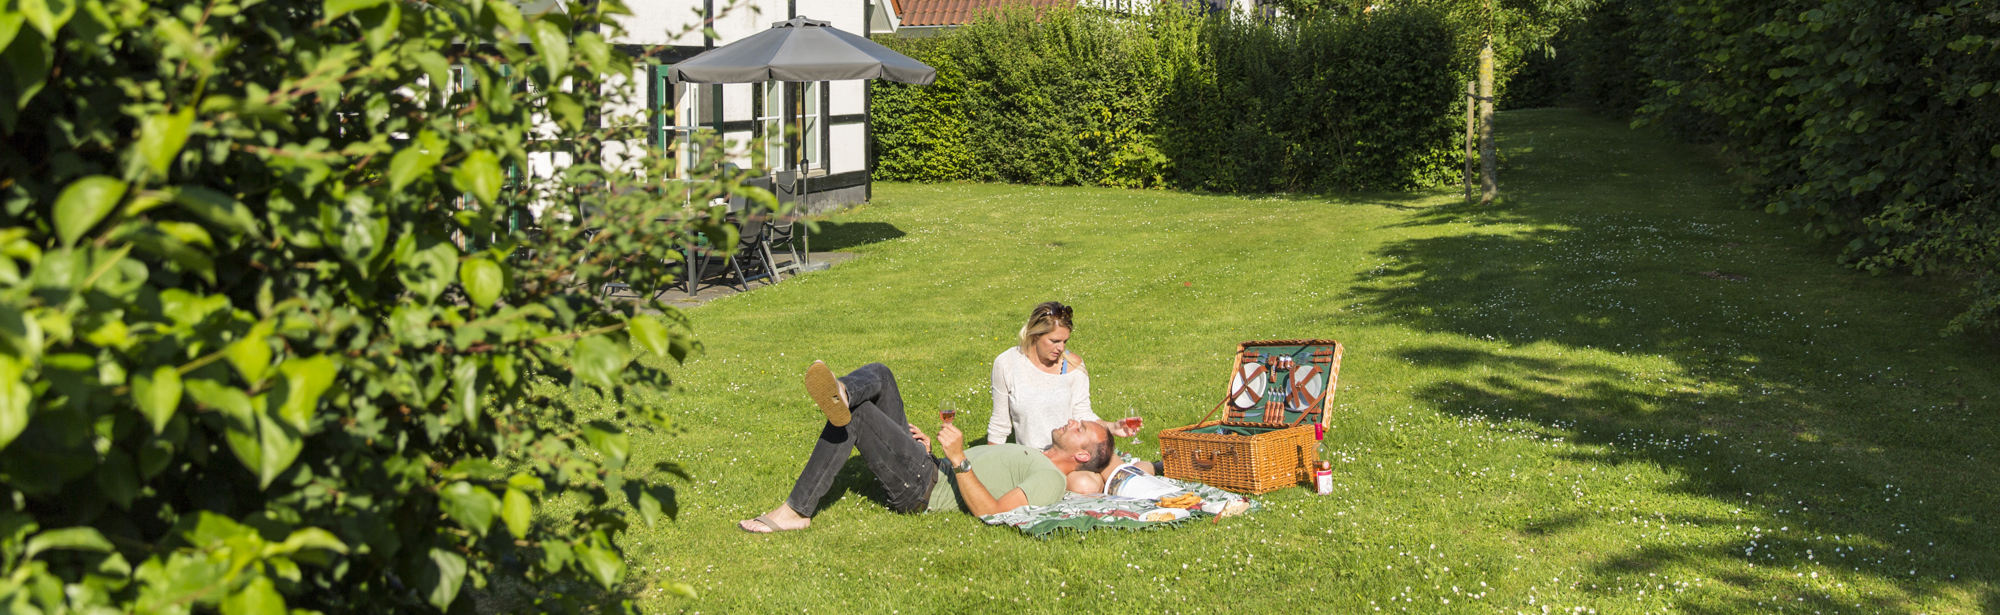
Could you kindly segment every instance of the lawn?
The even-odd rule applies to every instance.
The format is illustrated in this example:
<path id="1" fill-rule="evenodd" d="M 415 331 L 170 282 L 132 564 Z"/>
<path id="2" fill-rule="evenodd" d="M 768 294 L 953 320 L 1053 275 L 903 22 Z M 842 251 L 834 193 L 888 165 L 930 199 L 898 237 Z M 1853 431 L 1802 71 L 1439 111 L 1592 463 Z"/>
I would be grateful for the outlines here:
<path id="1" fill-rule="evenodd" d="M 634 464 L 684 463 L 693 479 L 676 479 L 678 520 L 628 534 L 632 588 L 648 610 L 700 612 L 1413 612 L 2000 613 L 2000 436 L 1994 344 L 1987 338 L 1941 338 L 1936 332 L 1962 303 L 1931 281 L 1852 273 L 1794 229 L 1792 220 L 1748 209 L 1713 153 L 1572 111 L 1536 110 L 1501 115 L 1505 200 L 1491 207 L 1466 206 L 1450 192 L 1254 197 L 1083 188 L 877 184 L 874 202 L 839 215 L 813 243 L 862 254 L 856 261 L 691 310 L 707 354 L 679 366 L 674 428 L 633 434 Z M 1267 494 L 1259 514 L 1167 531 L 1089 533 L 1038 540 L 958 514 L 892 515 L 856 458 L 812 529 L 764 537 L 734 527 L 782 501 L 822 420 L 798 382 L 815 357 L 842 371 L 877 360 L 896 369 L 918 426 L 934 431 L 939 399 L 957 399 L 973 435 L 984 431 L 990 366 L 1035 302 L 1054 299 L 1077 306 L 1073 348 L 1088 360 L 1100 415 L 1139 409 L 1149 424 L 1142 444 L 1120 447 L 1156 459 L 1155 427 L 1193 423 L 1225 393 L 1228 356 L 1240 340 L 1315 337 L 1339 338 L 1347 347 L 1328 446 L 1335 463 L 1334 496 L 1292 489 Z M 699 598 L 670 598 L 661 585 L 689 582 Z"/>

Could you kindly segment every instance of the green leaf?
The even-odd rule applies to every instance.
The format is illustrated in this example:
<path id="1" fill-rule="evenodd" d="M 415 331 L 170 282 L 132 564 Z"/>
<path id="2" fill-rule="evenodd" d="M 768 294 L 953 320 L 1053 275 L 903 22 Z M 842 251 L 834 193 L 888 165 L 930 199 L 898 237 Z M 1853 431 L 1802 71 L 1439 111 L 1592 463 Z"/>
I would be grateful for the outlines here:
<path id="1" fill-rule="evenodd" d="M 139 138 L 134 146 L 139 156 L 156 176 L 165 177 L 173 160 L 179 153 L 187 141 L 194 116 L 194 108 L 185 106 L 180 112 L 171 114 L 157 114 L 146 117 L 141 121 Z"/>
<path id="2" fill-rule="evenodd" d="M 195 512 L 195 526 L 182 532 L 182 536 L 190 545 L 198 549 L 212 549 L 224 546 L 226 542 L 255 534 L 255 530 L 223 515 L 205 510 Z"/>
<path id="3" fill-rule="evenodd" d="M 142 442 L 137 456 L 137 468 L 142 479 L 149 479 L 165 469 L 175 457 L 175 445 L 172 439 L 165 437 L 153 437 Z"/>
<path id="4" fill-rule="evenodd" d="M 444 476 L 452 478 L 470 478 L 476 480 L 489 480 L 496 479 L 505 473 L 502 469 L 485 459 L 475 458 L 463 460 L 454 464 L 444 472 Z"/>
<path id="5" fill-rule="evenodd" d="M 319 398 L 331 385 L 337 374 L 337 366 L 324 354 L 303 359 L 295 358 L 284 361 L 278 369 L 284 375 L 287 386 L 283 403 L 278 409 L 278 415 L 285 420 L 296 430 L 302 433 L 307 431 Z"/>
<path id="6" fill-rule="evenodd" d="M 608 590 L 614 588 L 620 583 L 625 572 L 625 565 L 621 557 L 610 549 L 584 545 L 580 545 L 575 548 L 577 565 L 602 587 Z"/>
<path id="7" fill-rule="evenodd" d="M 215 381 L 199 378 L 184 380 L 185 392 L 198 404 L 215 410 L 225 418 L 225 440 L 231 451 L 248 470 L 261 476 L 264 457 L 261 441 L 259 422 L 253 400 L 243 391 Z"/>
<path id="8" fill-rule="evenodd" d="M 25 24 L 25 17 L 18 12 L 0 11 L 0 50 L 8 47 L 19 32 L 21 26 Z M 518 9 L 515 14 L 518 20 Z"/>
<path id="9" fill-rule="evenodd" d="M 672 357 L 672 338 L 667 327 L 653 316 L 642 314 L 628 320 L 628 327 L 634 339 L 641 348 L 659 357 Z"/>
<path id="10" fill-rule="evenodd" d="M 199 246 L 212 249 L 214 245 L 212 238 L 202 226 L 192 223 L 167 220 L 152 222 L 153 228 L 181 243 Z"/>
<path id="11" fill-rule="evenodd" d="M 1993 157 L 2000 158 L 2000 144 L 1995 144 L 1990 151 L 1990 152 Z"/>
<path id="12" fill-rule="evenodd" d="M 508 488 L 502 499 L 501 516 L 509 532 L 518 539 L 525 539 L 529 530 L 533 512 L 532 500 L 527 494 L 518 489 Z"/>
<path id="13" fill-rule="evenodd" d="M 131 392 L 134 403 L 148 419 L 155 433 L 161 433 L 177 408 L 182 394 L 182 380 L 177 370 L 173 366 L 164 365 L 155 369 L 150 377 L 136 374 L 132 377 Z"/>
<path id="14" fill-rule="evenodd" d="M 271 578 L 259 575 L 251 577 L 248 583 L 222 600 L 221 611 L 224 615 L 283 615 L 287 612 L 285 600 L 277 591 Z"/>
<path id="15" fill-rule="evenodd" d="M 388 263 L 388 256 L 394 252 L 394 246 L 388 243 L 389 225 L 386 208 L 369 191 L 349 191 L 340 204 L 326 203 L 321 206 L 319 214 L 320 230 L 325 242 L 338 247 L 340 256 L 346 261 L 371 273 Z"/>
<path id="16" fill-rule="evenodd" d="M 619 469 L 624 467 L 627 461 L 630 448 L 628 434 L 609 423 L 602 421 L 594 421 L 583 426 L 583 435 L 592 448 L 604 455 L 607 460 L 606 466 L 612 469 Z"/>
<path id="17" fill-rule="evenodd" d="M 427 302 L 433 301 L 448 286 L 459 269 L 459 252 L 457 246 L 426 234 L 416 235 L 417 249 L 411 252 L 408 258 L 398 269 L 398 278 L 406 287 Z"/>
<path id="18" fill-rule="evenodd" d="M 558 78 L 567 71 L 570 65 L 568 35 L 564 30 L 545 18 L 541 18 L 530 24 L 528 33 L 538 55 L 542 56 L 550 70 L 551 78 Z"/>
<path id="19" fill-rule="evenodd" d="M 510 2 L 490 2 L 485 6 L 494 16 L 495 20 L 502 26 L 513 32 L 520 32 L 523 27 L 523 18 L 519 9 Z"/>
<path id="20" fill-rule="evenodd" d="M 215 381 L 199 378 L 184 380 L 184 388 L 187 395 L 200 405 L 220 412 L 231 419 L 248 421 L 254 418 L 254 409 L 250 397 L 243 391 Z"/>
<path id="21" fill-rule="evenodd" d="M 463 581 L 467 568 L 466 560 L 458 553 L 439 548 L 431 548 L 429 552 L 430 565 L 424 574 L 426 598 L 429 603 L 440 610 L 447 610 L 456 597 Z"/>
<path id="22" fill-rule="evenodd" d="M 121 509 L 128 509 L 132 501 L 140 493 L 141 483 L 131 457 L 121 449 L 111 448 L 105 452 L 94 473 L 97 486 L 106 498 Z"/>
<path id="23" fill-rule="evenodd" d="M 541 479 L 530 474 L 523 472 L 509 477 L 508 482 L 508 486 L 513 489 L 517 489 L 526 492 L 541 492 L 545 487 Z"/>
<path id="24" fill-rule="evenodd" d="M 125 183 L 109 176 L 94 175 L 74 181 L 62 191 L 55 204 L 54 221 L 58 236 L 64 246 L 73 246 L 81 236 L 100 221 L 123 199 L 128 187 Z"/>
<path id="25" fill-rule="evenodd" d="M 282 543 L 274 547 L 274 554 L 287 554 L 306 549 L 321 549 L 344 554 L 349 552 L 347 545 L 341 541 L 334 535 L 326 530 L 316 527 L 306 527 L 292 532 Z"/>
<path id="26" fill-rule="evenodd" d="M 41 552 L 53 549 L 75 550 L 101 552 L 110 552 L 114 547 L 94 528 L 80 526 L 50 530 L 37 534 L 27 542 L 24 559 L 31 559 Z"/>
<path id="27" fill-rule="evenodd" d="M 16 7 L 27 23 L 33 27 L 44 37 L 51 40 L 55 39 L 57 31 L 70 20 L 76 10 L 76 3 L 72 0 L 17 0 Z"/>
<path id="28" fill-rule="evenodd" d="M 344 14 L 370 8 L 383 4 L 389 0 L 326 0 L 323 5 L 324 19 L 329 21 Z"/>
<path id="29" fill-rule="evenodd" d="M 174 203 L 235 234 L 242 234 L 261 239 L 263 235 L 255 217 L 248 208 L 227 195 L 208 188 L 197 186 L 183 186 L 172 189 Z"/>
<path id="30" fill-rule="evenodd" d="M 682 582 L 671 582 L 663 585 L 662 589 L 669 593 L 685 599 L 694 599 L 698 597 L 696 590 L 692 585 Z"/>
<path id="31" fill-rule="evenodd" d="M 292 464 L 303 450 L 303 434 L 291 424 L 289 420 L 271 413 L 265 413 L 257 417 L 257 441 L 259 461 L 255 469 L 262 488 L 268 488 L 275 478 Z M 261 395 L 253 399 L 253 405 L 266 405 L 268 396 Z"/>
<path id="32" fill-rule="evenodd" d="M 274 325 L 273 321 L 265 320 L 257 323 L 241 338 L 227 347 L 224 353 L 226 359 L 245 380 L 249 384 L 254 387 L 260 384 L 269 370 L 273 353 L 268 340 Z"/>
<path id="33" fill-rule="evenodd" d="M 652 487 L 635 481 L 623 487 L 628 501 L 639 514 L 641 518 L 648 527 L 653 527 L 662 513 L 663 507 L 659 497 Z"/>
<path id="34" fill-rule="evenodd" d="M 473 304 L 483 309 L 490 308 L 497 300 L 504 286 L 504 273 L 500 264 L 485 258 L 473 258 L 461 263 L 459 271 L 460 280 Z"/>
<path id="35" fill-rule="evenodd" d="M 607 388 L 612 387 L 619 379 L 620 374 L 629 359 L 626 345 L 614 340 L 611 335 L 593 335 L 577 339 L 571 359 L 573 372 L 579 380 Z"/>
<path id="36" fill-rule="evenodd" d="M 4 449 L 10 443 L 25 429 L 30 419 L 30 408 L 33 397 L 33 391 L 23 379 L 25 369 L 22 361 L 12 356 L 0 355 L 0 449 Z"/>
<path id="37" fill-rule="evenodd" d="M 473 195 L 482 204 L 491 205 L 497 197 L 503 180 L 503 175 L 497 157 L 489 151 L 477 150 L 469 153 L 466 158 L 452 173 L 452 181 L 458 189 Z"/>
<path id="38" fill-rule="evenodd" d="M 472 423 L 477 421 L 480 410 L 478 402 L 481 389 L 479 383 L 479 366 L 477 362 L 468 358 L 459 358 L 453 369 L 453 394 L 451 400 L 453 407 L 466 422 Z"/>
<path id="39" fill-rule="evenodd" d="M 495 515 L 501 509 L 501 502 L 487 489 L 475 486 L 465 481 L 457 481 L 438 491 L 441 510 L 461 525 L 482 536 L 486 534 Z"/>
<path id="40" fill-rule="evenodd" d="M 550 540 L 539 543 L 544 555 L 542 563 L 544 569 L 549 572 L 556 572 L 574 560 L 575 556 L 570 544 L 561 540 Z"/>
<path id="41" fill-rule="evenodd" d="M 416 141 L 395 154 L 390 161 L 389 176 L 391 183 L 391 192 L 401 192 L 406 186 L 429 173 L 441 160 L 444 154 L 445 141 L 434 133 L 427 130 L 420 133 Z"/>

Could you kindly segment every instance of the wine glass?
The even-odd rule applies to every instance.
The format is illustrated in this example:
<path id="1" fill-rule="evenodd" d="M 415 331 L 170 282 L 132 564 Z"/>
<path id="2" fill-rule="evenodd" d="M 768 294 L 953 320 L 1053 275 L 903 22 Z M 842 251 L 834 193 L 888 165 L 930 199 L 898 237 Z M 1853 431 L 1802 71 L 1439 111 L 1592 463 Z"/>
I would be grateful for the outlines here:
<path id="1" fill-rule="evenodd" d="M 1131 444 L 1136 445 L 1143 444 L 1138 436 L 1138 431 L 1143 424 L 1143 420 L 1139 415 L 1135 407 L 1129 406 L 1125 417 L 1121 422 L 1123 426 L 1132 432 L 1133 438 Z"/>
<path id="2" fill-rule="evenodd" d="M 944 399 L 939 401 L 939 413 L 942 423 L 947 424 L 953 423 L 957 410 L 955 403 L 949 399 Z"/>

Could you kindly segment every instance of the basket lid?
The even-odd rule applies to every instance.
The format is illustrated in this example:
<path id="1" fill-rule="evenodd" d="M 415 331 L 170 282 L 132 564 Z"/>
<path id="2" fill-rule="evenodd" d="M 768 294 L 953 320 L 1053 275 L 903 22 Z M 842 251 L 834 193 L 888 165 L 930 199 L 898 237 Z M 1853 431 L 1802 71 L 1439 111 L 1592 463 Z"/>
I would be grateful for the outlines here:
<path id="1" fill-rule="evenodd" d="M 1224 403 L 1229 408 L 1228 419 L 1240 421 L 1296 423 L 1307 422 L 1324 423 L 1326 411 L 1338 387 L 1338 370 L 1342 347 L 1336 340 L 1303 339 L 1243 342 L 1236 353 Z"/>

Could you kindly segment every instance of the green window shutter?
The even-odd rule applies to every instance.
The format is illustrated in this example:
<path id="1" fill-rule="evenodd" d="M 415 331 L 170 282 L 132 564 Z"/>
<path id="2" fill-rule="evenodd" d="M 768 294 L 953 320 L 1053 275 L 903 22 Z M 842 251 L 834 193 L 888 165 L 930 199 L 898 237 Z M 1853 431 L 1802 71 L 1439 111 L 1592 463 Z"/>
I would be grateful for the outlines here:
<path id="1" fill-rule="evenodd" d="M 649 98 L 651 137 L 650 141 L 655 148 L 670 155 L 675 142 L 676 132 L 671 128 L 679 123 L 675 115 L 677 98 L 674 94 L 676 90 L 669 77 L 670 65 L 656 65 L 651 67 Z"/>

